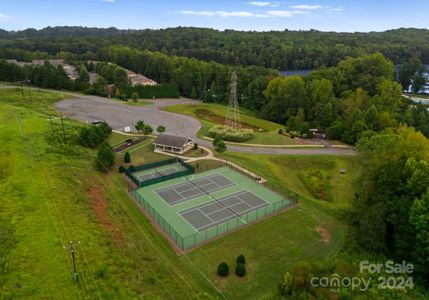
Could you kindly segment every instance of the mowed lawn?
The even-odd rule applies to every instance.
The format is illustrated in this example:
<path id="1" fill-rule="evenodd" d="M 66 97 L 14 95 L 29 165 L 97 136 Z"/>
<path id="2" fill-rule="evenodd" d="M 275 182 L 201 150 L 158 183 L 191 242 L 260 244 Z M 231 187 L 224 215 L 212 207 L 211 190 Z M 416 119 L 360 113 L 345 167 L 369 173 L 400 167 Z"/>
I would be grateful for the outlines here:
<path id="1" fill-rule="evenodd" d="M 339 216 L 341 211 L 350 209 L 354 191 L 353 184 L 358 177 L 357 158 L 341 158 L 330 156 L 279 156 L 226 153 L 227 158 L 264 176 L 280 191 L 293 190 L 302 195 L 299 206 L 234 233 L 190 252 L 189 256 L 197 265 L 201 266 L 209 278 L 216 282 L 227 296 L 233 299 L 255 299 L 277 297 L 278 285 L 283 274 L 290 269 L 297 261 L 304 260 L 312 262 L 322 260 L 331 256 L 340 251 L 344 244 L 347 233 L 347 227 Z M 331 202 L 325 202 L 313 198 L 303 182 L 299 179 L 298 173 L 307 170 L 312 170 L 318 168 L 323 169 L 332 174 L 331 181 L 333 192 L 333 198 Z M 248 262 L 248 274 L 244 279 L 240 279 L 234 275 L 235 259 L 239 254 L 244 254 Z M 233 273 L 226 279 L 219 279 L 216 274 L 216 266 L 223 261 L 227 262 Z M 347 169 L 347 173 L 343 175 L 338 174 L 341 168 Z"/>
<path id="2" fill-rule="evenodd" d="M 278 145 L 291 145 L 295 144 L 295 141 L 287 136 L 278 134 L 279 129 L 283 128 L 283 126 L 260 118 L 253 112 L 245 109 L 242 109 L 240 113 L 240 117 L 243 127 L 253 129 L 255 134 L 253 138 L 245 142 L 251 144 Z M 164 108 L 165 110 L 170 112 L 188 115 L 192 116 L 201 120 L 204 126 L 198 133 L 199 138 L 207 136 L 209 129 L 216 125 L 223 125 L 227 110 L 227 106 L 219 104 L 205 103 L 195 105 L 191 104 L 184 104 L 169 106 Z"/>

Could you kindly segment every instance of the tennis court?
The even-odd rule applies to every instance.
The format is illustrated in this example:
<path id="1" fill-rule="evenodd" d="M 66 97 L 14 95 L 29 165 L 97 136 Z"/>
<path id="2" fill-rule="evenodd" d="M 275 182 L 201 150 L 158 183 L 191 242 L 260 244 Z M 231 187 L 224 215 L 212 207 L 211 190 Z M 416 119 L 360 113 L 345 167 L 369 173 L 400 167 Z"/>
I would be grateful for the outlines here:
<path id="1" fill-rule="evenodd" d="M 166 176 L 184 171 L 186 171 L 186 169 L 182 164 L 178 163 L 174 163 L 167 165 L 158 167 L 140 171 L 134 173 L 134 176 L 137 178 L 142 182 L 144 182 L 149 180 Z"/>
<path id="2" fill-rule="evenodd" d="M 180 249 L 187 250 L 218 236 L 232 231 L 242 226 L 256 221 L 295 204 L 297 200 L 287 199 L 244 175 L 228 167 L 222 167 L 202 173 L 184 176 L 146 186 L 131 193 L 142 207 Z M 172 166 L 164 166 L 167 170 Z"/>
<path id="3" fill-rule="evenodd" d="M 229 180 L 225 177 L 219 174 L 216 174 L 193 180 L 190 180 L 187 182 L 163 189 L 157 190 L 157 194 L 166 202 L 171 205 L 177 204 L 191 199 L 212 192 L 235 185 L 236 184 Z"/>
<path id="4" fill-rule="evenodd" d="M 219 199 L 214 200 L 202 205 L 179 212 L 182 217 L 199 232 L 227 221 L 234 218 L 241 218 L 240 216 L 268 205 L 266 201 L 251 193 L 246 191 L 242 191 L 232 195 Z"/>

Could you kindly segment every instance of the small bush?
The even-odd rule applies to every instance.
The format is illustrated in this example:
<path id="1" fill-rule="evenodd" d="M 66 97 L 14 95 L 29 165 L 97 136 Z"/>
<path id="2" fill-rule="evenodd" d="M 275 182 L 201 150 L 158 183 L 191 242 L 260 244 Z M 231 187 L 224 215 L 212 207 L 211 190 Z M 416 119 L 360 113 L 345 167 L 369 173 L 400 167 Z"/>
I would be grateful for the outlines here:
<path id="1" fill-rule="evenodd" d="M 160 133 L 164 133 L 166 131 L 166 127 L 162 125 L 159 125 L 156 129 L 157 132 Z"/>
<path id="2" fill-rule="evenodd" d="M 133 92 L 131 96 L 131 97 L 134 102 L 137 102 L 138 98 L 139 98 L 139 94 L 137 92 Z"/>
<path id="3" fill-rule="evenodd" d="M 125 167 L 121 166 L 120 165 L 118 169 L 119 173 L 124 173 L 125 171 Z"/>
<path id="4" fill-rule="evenodd" d="M 278 131 L 278 134 L 282 135 L 284 132 L 282 131 L 284 130 L 280 128 Z"/>
<path id="5" fill-rule="evenodd" d="M 223 262 L 221 263 L 220 263 L 217 269 L 217 274 L 222 277 L 227 277 L 229 274 L 229 265 L 228 267 L 227 263 Z"/>
<path id="6" fill-rule="evenodd" d="M 220 140 L 214 140 L 213 145 L 215 147 L 215 151 L 221 153 L 225 152 L 226 150 L 226 146 L 224 142 Z"/>
<path id="7" fill-rule="evenodd" d="M 193 149 L 196 150 L 200 147 L 199 146 L 198 143 L 194 143 Z"/>
<path id="8" fill-rule="evenodd" d="M 246 274 L 246 269 L 244 264 L 240 263 L 238 263 L 236 267 L 236 275 L 239 277 L 244 277 Z"/>
<path id="9" fill-rule="evenodd" d="M 227 141 L 236 142 L 244 142 L 254 137 L 254 135 L 253 130 L 249 129 L 235 129 L 228 126 L 224 126 L 218 125 L 220 126 L 215 126 L 210 129 L 208 133 L 208 136 L 213 138 L 216 139 L 216 138 Z"/>
<path id="10" fill-rule="evenodd" d="M 130 153 L 128 152 L 126 152 L 124 156 L 124 162 L 126 163 L 130 163 L 131 161 Z"/>
<path id="11" fill-rule="evenodd" d="M 243 265 L 247 263 L 246 262 L 245 258 L 243 254 L 241 254 L 237 257 L 236 262 L 237 264 L 242 263 Z"/>
<path id="12" fill-rule="evenodd" d="M 130 172 L 134 172 L 135 171 L 135 167 L 132 165 L 130 165 L 128 169 Z"/>

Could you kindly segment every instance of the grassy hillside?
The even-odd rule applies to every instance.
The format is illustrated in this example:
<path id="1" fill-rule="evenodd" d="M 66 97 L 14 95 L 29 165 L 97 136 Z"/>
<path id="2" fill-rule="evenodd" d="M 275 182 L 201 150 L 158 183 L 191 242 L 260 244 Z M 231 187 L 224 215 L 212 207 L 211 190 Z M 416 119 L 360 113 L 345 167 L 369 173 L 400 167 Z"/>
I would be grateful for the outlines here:
<path id="1" fill-rule="evenodd" d="M 279 145 L 291 145 L 295 144 L 295 141 L 283 135 L 278 134 L 278 130 L 284 126 L 260 118 L 250 111 L 243 109 L 240 114 L 242 125 L 245 128 L 253 129 L 255 136 L 245 143 L 256 144 Z M 197 134 L 201 137 L 207 136 L 209 129 L 215 125 L 223 125 L 227 111 L 227 107 L 221 104 L 203 103 L 196 105 L 189 105 L 184 104 L 171 106 L 164 108 L 166 111 L 188 115 L 192 116 L 201 120 L 204 126 Z"/>
<path id="2" fill-rule="evenodd" d="M 45 113 L 56 114 L 51 104 L 61 99 L 62 95 L 33 91 L 32 100 L 20 100 L 19 91 L 0 90 L 0 191 L 0 269 L 0 298 L 91 298 L 116 299 L 121 298 L 174 299 L 223 298 L 222 294 L 231 299 L 262 298 L 277 294 L 277 285 L 281 275 L 300 259 L 321 260 L 341 251 L 348 228 L 338 216 L 337 210 L 348 209 L 354 192 L 352 183 L 357 175 L 355 158 L 277 156 L 225 153 L 226 157 L 260 174 L 279 190 L 291 189 L 303 195 L 300 206 L 210 243 L 179 257 L 167 241 L 161 236 L 128 196 L 126 183 L 115 170 L 106 176 L 93 170 L 95 152 L 75 145 L 61 146 L 62 137 L 59 122 L 53 124 L 55 139 Z M 332 200 L 324 201 L 315 199 L 299 175 L 314 168 L 326 170 L 330 177 Z M 215 273 L 218 262 L 227 261 L 232 267 L 234 258 L 242 252 L 248 258 L 248 276 L 240 280 L 231 274 L 226 280 L 219 280 Z M 152 154 L 149 139 L 131 151 L 133 163 L 162 159 L 160 154 Z M 71 263 L 68 248 L 69 241 L 75 241 L 79 282 L 74 283 L 71 276 Z M 65 126 L 68 139 L 83 125 L 66 119 Z M 112 143 L 120 143 L 124 137 L 114 135 L 111 139 Z M 338 176 L 338 168 L 346 168 L 346 176 Z"/>
<path id="3" fill-rule="evenodd" d="M 106 176 L 95 172 L 93 166 L 94 153 L 81 147 L 73 146 L 64 147 L 46 142 L 49 135 L 49 124 L 45 116 L 27 108 L 37 106 L 39 110 L 48 109 L 46 105 L 31 103 L 20 103 L 20 107 L 4 103 L 15 103 L 16 93 L 2 90 L 0 98 L 0 153 L 1 157 L 0 188 L 1 193 L 0 212 L 0 269 L 0 298 L 55 298 L 101 298 L 106 299 L 137 298 L 143 295 L 147 298 L 200 298 L 204 295 L 216 296 L 217 292 L 186 258 L 177 256 L 166 241 L 158 235 L 149 222 L 140 212 L 128 197 L 126 184 L 116 172 Z M 68 248 L 69 241 L 74 241 L 76 246 L 77 268 L 80 278 L 79 282 L 74 283 L 71 276 L 71 263 Z M 49 93 L 47 103 L 51 103 L 63 97 Z M 72 130 L 72 126 L 81 126 L 74 122 L 66 121 L 66 131 Z M 47 94 L 33 92 L 33 99 L 44 98 Z"/>

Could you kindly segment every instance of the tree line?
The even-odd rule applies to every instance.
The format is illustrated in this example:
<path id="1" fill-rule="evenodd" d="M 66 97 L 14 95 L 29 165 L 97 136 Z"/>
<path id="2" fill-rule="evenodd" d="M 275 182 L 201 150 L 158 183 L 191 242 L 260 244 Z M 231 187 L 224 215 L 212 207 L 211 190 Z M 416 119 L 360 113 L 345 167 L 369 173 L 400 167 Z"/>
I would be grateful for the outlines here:
<path id="1" fill-rule="evenodd" d="M 157 51 L 169 55 L 190 57 L 206 61 L 214 61 L 223 64 L 249 66 L 254 65 L 282 70 L 311 69 L 334 66 L 343 59 L 348 56 L 356 57 L 363 54 L 381 53 L 396 64 L 400 64 L 413 58 L 418 58 L 424 63 L 429 63 L 429 31 L 424 29 L 408 29 L 404 28 L 382 32 L 358 33 L 346 33 L 322 32 L 314 30 L 304 31 L 290 31 L 250 32 L 230 30 L 220 31 L 212 29 L 185 27 L 172 28 L 156 30 L 126 30 L 77 27 L 50 27 L 40 30 L 31 29 L 15 32 L 0 31 L 0 48 L 12 48 L 51 55 L 61 52 L 65 55 L 74 54 L 96 55 L 98 49 L 113 45 L 121 45 L 143 50 Z"/>
<path id="2" fill-rule="evenodd" d="M 270 81 L 267 88 L 264 92 L 266 103 L 262 105 L 262 114 L 265 118 L 287 126 L 288 131 L 300 131 L 307 134 L 309 128 L 313 127 L 326 131 L 329 138 L 342 140 L 353 145 L 361 138 L 382 131 L 387 128 L 396 128 L 402 123 L 415 127 L 425 135 L 429 137 L 429 114 L 424 106 L 410 102 L 402 97 L 402 86 L 394 80 L 394 65 L 380 54 L 371 55 L 363 55 L 356 58 L 348 58 L 340 62 L 337 66 L 316 71 L 305 77 L 296 76 L 290 77 L 278 77 Z"/>

